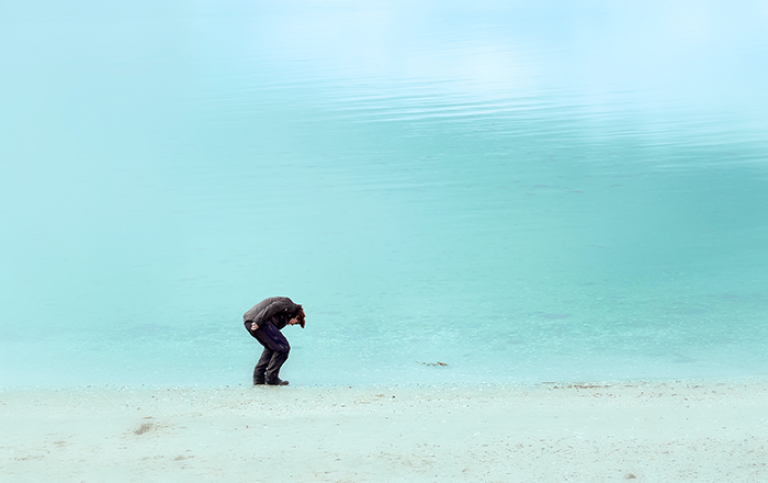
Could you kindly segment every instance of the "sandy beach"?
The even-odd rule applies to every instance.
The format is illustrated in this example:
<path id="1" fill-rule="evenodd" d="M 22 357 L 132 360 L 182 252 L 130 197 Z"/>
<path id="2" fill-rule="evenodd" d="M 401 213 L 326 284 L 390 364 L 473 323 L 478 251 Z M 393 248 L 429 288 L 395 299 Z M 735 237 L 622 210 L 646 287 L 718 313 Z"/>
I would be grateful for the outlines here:
<path id="1" fill-rule="evenodd" d="M 0 473 L 4 482 L 116 482 L 181 481 L 269 482 L 273 481 L 340 482 L 451 481 L 496 482 L 561 481 L 755 482 L 768 480 L 768 382 L 748 380 L 724 382 L 548 383 L 526 386 L 291 387 L 150 388 L 144 387 L 87 387 L 68 390 L 0 390 Z"/>

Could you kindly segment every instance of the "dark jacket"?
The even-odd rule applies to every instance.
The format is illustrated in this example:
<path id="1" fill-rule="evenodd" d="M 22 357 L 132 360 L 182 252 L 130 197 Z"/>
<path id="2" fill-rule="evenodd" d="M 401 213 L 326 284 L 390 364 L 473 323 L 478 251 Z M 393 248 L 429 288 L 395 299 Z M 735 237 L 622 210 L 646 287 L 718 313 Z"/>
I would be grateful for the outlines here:
<path id="1" fill-rule="evenodd" d="M 270 297 L 258 303 L 244 314 L 244 324 L 246 329 L 251 335 L 256 337 L 251 329 L 251 323 L 255 323 L 259 326 L 270 322 L 280 330 L 287 325 L 288 320 L 299 312 L 301 305 L 293 303 L 289 297 Z"/>

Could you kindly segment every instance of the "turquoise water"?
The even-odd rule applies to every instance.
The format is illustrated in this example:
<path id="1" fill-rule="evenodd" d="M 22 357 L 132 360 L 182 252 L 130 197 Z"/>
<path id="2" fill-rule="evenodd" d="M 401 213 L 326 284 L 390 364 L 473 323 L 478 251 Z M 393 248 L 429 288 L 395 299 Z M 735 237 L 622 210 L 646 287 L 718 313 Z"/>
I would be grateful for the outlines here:
<path id="1" fill-rule="evenodd" d="M 0 6 L 0 168 L 0 292 L 0 386 L 104 384 L 247 384 L 261 348 L 243 330 L 241 314 L 264 297 L 285 294 L 306 307 L 308 327 L 284 329 L 294 349 L 281 375 L 297 384 L 498 382 L 752 376 L 768 376 L 768 27 L 766 2 L 480 2 L 230 2 L 132 2 L 129 6 L 77 1 L 65 6 L 43 1 Z"/>

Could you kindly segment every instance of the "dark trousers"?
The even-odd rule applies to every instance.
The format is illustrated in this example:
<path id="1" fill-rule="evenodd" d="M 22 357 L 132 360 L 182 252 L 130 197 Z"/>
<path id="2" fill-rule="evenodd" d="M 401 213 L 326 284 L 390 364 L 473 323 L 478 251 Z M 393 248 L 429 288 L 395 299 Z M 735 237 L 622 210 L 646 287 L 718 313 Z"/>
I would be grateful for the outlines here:
<path id="1" fill-rule="evenodd" d="M 261 356 L 253 371 L 253 382 L 261 382 L 274 383 L 278 378 L 280 369 L 288 357 L 290 350 L 290 346 L 287 340 L 277 328 L 273 324 L 268 322 L 263 324 L 253 333 L 264 348 Z"/>

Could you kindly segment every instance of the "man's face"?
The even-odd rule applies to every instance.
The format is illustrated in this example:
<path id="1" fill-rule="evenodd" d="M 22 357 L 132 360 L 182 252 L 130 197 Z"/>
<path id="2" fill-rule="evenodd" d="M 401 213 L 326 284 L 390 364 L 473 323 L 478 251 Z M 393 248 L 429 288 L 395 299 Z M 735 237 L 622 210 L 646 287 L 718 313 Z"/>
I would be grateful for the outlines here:
<path id="1" fill-rule="evenodd" d="M 294 325 L 298 323 L 298 319 L 297 317 L 293 317 L 295 318 L 291 318 L 288 322 L 288 325 Z"/>

